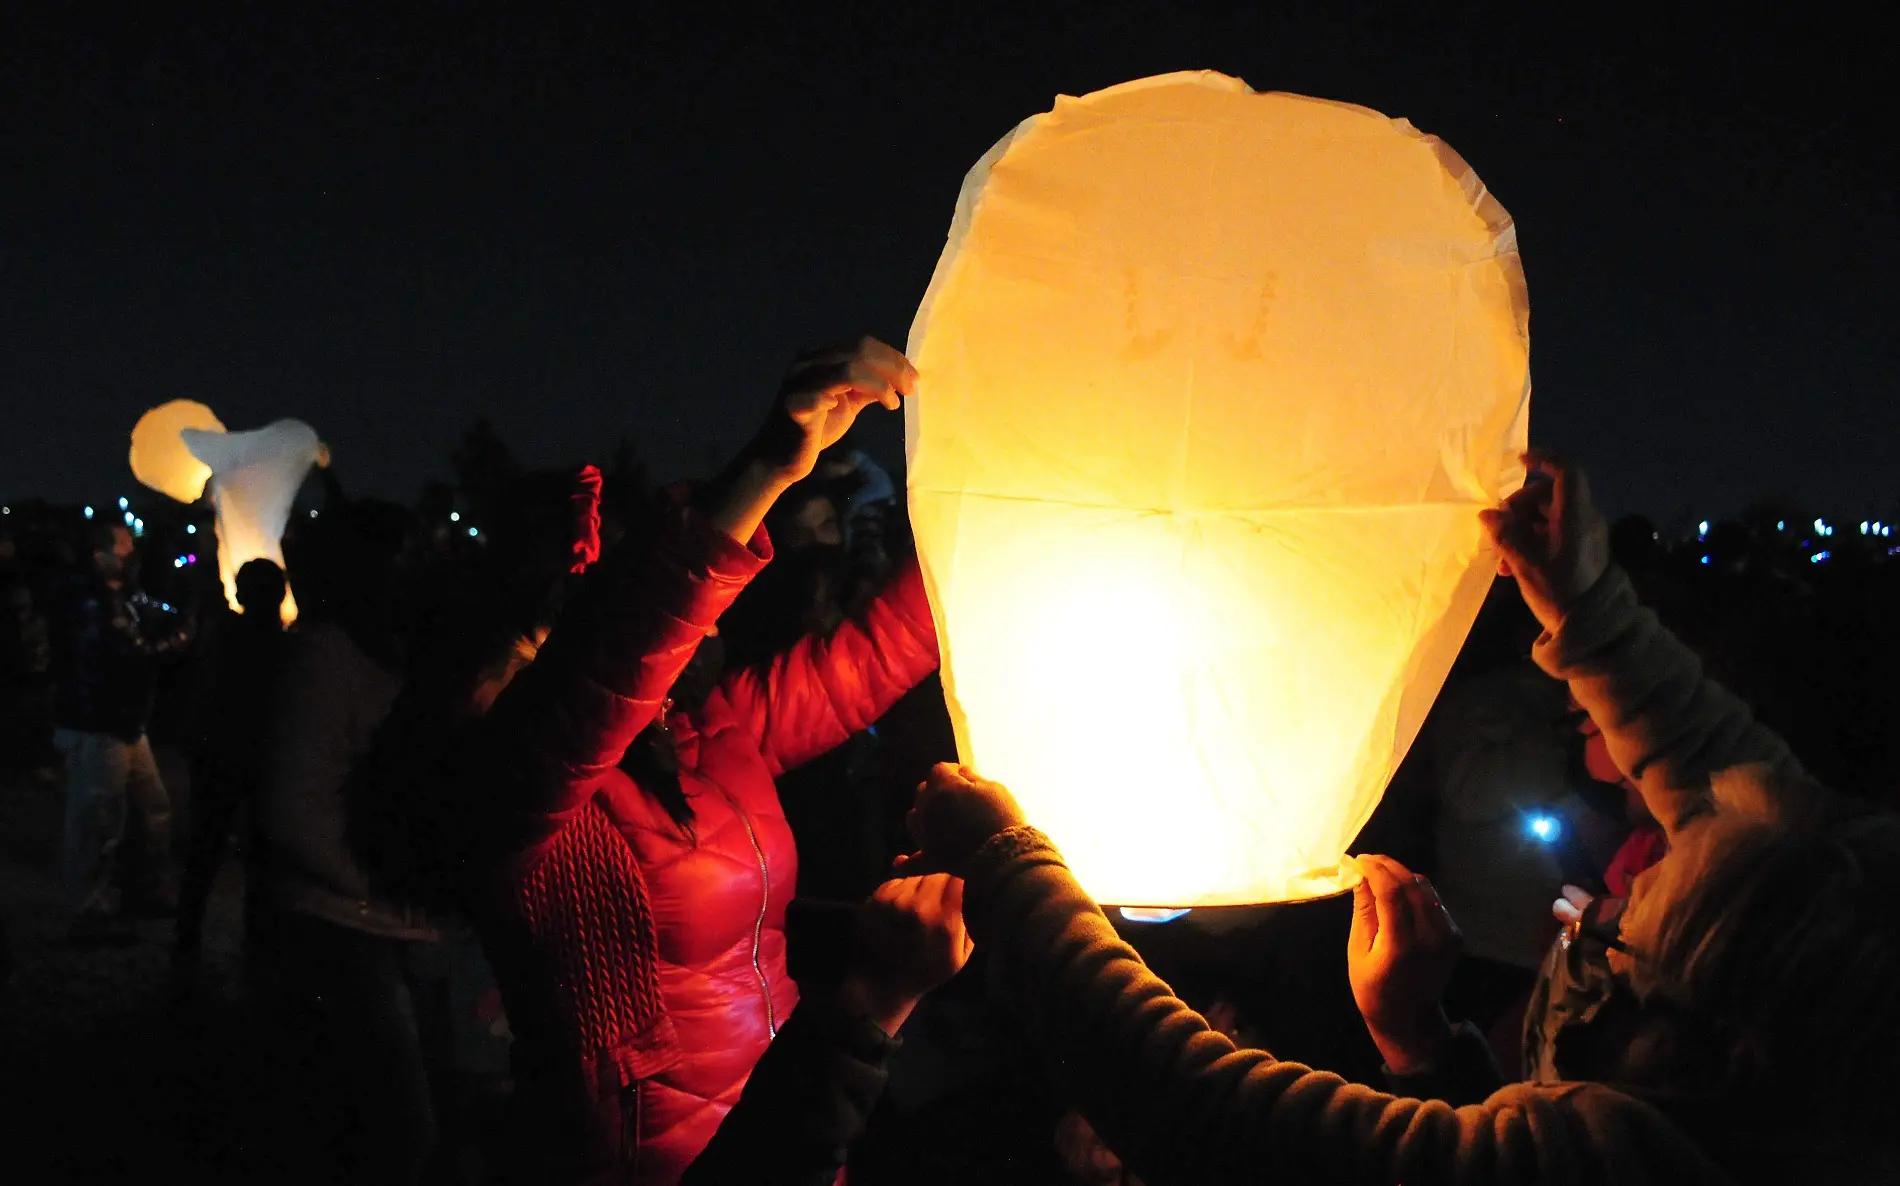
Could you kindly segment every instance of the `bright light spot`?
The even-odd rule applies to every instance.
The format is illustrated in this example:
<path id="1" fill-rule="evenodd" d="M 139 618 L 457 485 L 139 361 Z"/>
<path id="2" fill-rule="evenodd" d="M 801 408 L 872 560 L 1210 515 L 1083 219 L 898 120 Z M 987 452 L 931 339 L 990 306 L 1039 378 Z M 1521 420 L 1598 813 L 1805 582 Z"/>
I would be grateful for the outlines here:
<path id="1" fill-rule="evenodd" d="M 1120 911 L 1124 918 L 1130 921 L 1145 923 L 1163 923 L 1172 921 L 1190 913 L 1190 908 L 1145 908 L 1123 907 Z"/>
<path id="2" fill-rule="evenodd" d="M 196 564 L 198 557 L 194 554 L 188 554 L 185 561 L 189 564 Z"/>
<path id="3" fill-rule="evenodd" d="M 1815 531 L 1825 534 L 1827 528 L 1824 520 L 1817 518 L 1814 522 Z"/>
<path id="4" fill-rule="evenodd" d="M 1529 830 L 1534 837 L 1543 842 L 1548 843 L 1554 840 L 1559 834 L 1561 830 L 1561 824 L 1555 818 L 1547 815 L 1537 815 L 1531 817 L 1528 823 Z"/>
<path id="5" fill-rule="evenodd" d="M 0 507 L 0 515 L 11 515 L 11 510 L 10 506 Z"/>
<path id="6" fill-rule="evenodd" d="M 1860 534 L 1865 535 L 1869 534 L 1869 530 L 1870 524 L 1866 521 L 1862 521 L 1859 525 L 1859 530 Z"/>
<path id="7" fill-rule="evenodd" d="M 1831 552 L 1824 550 L 1814 554 L 1810 559 L 1810 563 L 1820 563 L 1830 558 Z"/>
<path id="8" fill-rule="evenodd" d="M 468 528 L 468 535 L 471 537 L 475 537 L 480 533 L 476 527 L 472 526 Z"/>
<path id="9" fill-rule="evenodd" d="M 186 562 L 185 557 L 181 556 L 174 559 L 174 569 L 183 568 Z"/>
<path id="10" fill-rule="evenodd" d="M 1700 559 L 1700 563 L 1703 565 L 1709 565 L 1711 562 L 1709 556 L 1703 555 Z"/>
<path id="11" fill-rule="evenodd" d="M 135 521 L 135 517 L 132 512 L 126 511 L 123 516 L 124 521 L 126 525 L 131 526 Z"/>
<path id="12" fill-rule="evenodd" d="M 122 510 L 128 509 L 129 504 L 129 500 L 123 496 L 118 499 L 118 507 Z"/>
<path id="13" fill-rule="evenodd" d="M 186 534 L 196 534 L 197 530 L 195 524 L 188 524 L 186 527 Z"/>
<path id="14" fill-rule="evenodd" d="M 91 520 L 94 516 L 94 508 L 90 506 L 86 506 L 83 511 L 85 519 Z"/>
<path id="15" fill-rule="evenodd" d="M 1785 520 L 1781 521 L 1777 521 L 1776 528 L 1777 532 L 1785 530 Z"/>
<path id="16" fill-rule="evenodd" d="M 318 517 L 318 510 L 312 509 L 309 513 L 309 517 L 313 519 Z"/>
<path id="17" fill-rule="evenodd" d="M 1705 538 L 1708 533 L 1710 525 L 1708 521 L 1701 521 L 1698 526 L 1698 538 Z"/>
<path id="18" fill-rule="evenodd" d="M 461 517 L 459 513 L 452 511 L 449 516 L 449 519 L 452 523 L 459 522 Z"/>

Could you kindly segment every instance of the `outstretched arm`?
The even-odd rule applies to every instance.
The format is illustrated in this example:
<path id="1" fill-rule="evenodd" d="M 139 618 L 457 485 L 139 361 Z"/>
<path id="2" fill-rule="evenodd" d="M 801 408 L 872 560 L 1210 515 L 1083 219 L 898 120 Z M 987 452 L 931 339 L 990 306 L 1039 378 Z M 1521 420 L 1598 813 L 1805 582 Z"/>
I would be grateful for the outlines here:
<path id="1" fill-rule="evenodd" d="M 1047 838 L 1026 825 L 1006 790 L 964 773 L 941 767 L 920 795 L 912 822 L 922 848 L 912 862 L 966 874 L 966 915 L 972 938 L 990 952 L 992 972 L 1080 1101 L 1085 1115 L 1133 1173 L 1151 1185 L 1313 1180 L 1421 1184 L 1622 1181 L 1702 1164 L 1657 1113 L 1627 1096 L 1593 1085 L 1569 1085 L 1561 1094 L 1509 1087 L 1481 1105 L 1454 1109 L 1444 1102 L 1395 1097 L 1257 1050 L 1238 1049 L 1177 998 L 1146 966 L 1077 883 Z"/>
<path id="2" fill-rule="evenodd" d="M 1529 606 L 1546 629 L 1534 655 L 1545 671 L 1568 682 L 1576 699 L 1598 725 L 1619 768 L 1636 783 L 1652 816 L 1672 835 L 1711 806 L 1711 775 L 1736 766 L 1759 763 L 1769 766 L 1775 783 L 1799 779 L 1800 767 L 1781 738 L 1757 722 L 1741 701 L 1706 677 L 1697 658 L 1639 603 L 1626 576 L 1610 562 L 1606 523 L 1591 501 L 1587 480 L 1581 470 L 1533 453 L 1526 462 L 1550 481 L 1529 486 L 1484 518 Z"/>

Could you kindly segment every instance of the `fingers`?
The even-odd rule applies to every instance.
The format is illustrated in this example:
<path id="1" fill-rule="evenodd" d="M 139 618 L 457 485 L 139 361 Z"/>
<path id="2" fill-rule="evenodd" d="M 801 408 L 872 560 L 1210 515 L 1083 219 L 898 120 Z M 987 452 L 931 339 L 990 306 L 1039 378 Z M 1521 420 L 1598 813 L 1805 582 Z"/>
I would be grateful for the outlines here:
<path id="1" fill-rule="evenodd" d="M 1380 930 L 1394 929 L 1394 942 L 1426 944 L 1433 946 L 1454 946 L 1462 943 L 1462 935 L 1428 878 L 1413 873 L 1395 859 L 1379 855 L 1358 857 L 1361 868 L 1367 870 L 1378 914 L 1377 922 Z"/>
<path id="2" fill-rule="evenodd" d="M 974 785 L 975 780 L 967 768 L 951 763 L 939 763 L 931 769 L 924 782 L 919 788 L 920 791 L 946 791 L 968 789 Z"/>
<path id="3" fill-rule="evenodd" d="M 781 393 L 788 411 L 795 421 L 807 427 L 837 413 L 844 415 L 841 424 L 846 425 L 866 406 L 874 402 L 894 411 L 899 409 L 903 398 L 915 392 L 917 371 L 901 352 L 869 336 L 848 345 L 811 352 L 797 358 L 789 369 Z"/>
<path id="4" fill-rule="evenodd" d="M 1370 952 L 1375 945 L 1379 932 L 1378 911 L 1375 894 L 1368 875 L 1363 877 L 1354 887 L 1354 911 L 1349 933 L 1349 950 L 1361 953 Z"/>
<path id="5" fill-rule="evenodd" d="M 1566 926 L 1578 923 L 1582 920 L 1582 911 L 1575 904 L 1561 897 L 1552 904 L 1552 913 L 1555 919 Z"/>
<path id="6" fill-rule="evenodd" d="M 1567 884 L 1562 887 L 1562 893 L 1565 900 L 1579 911 L 1587 909 L 1595 899 L 1595 895 L 1577 886 Z"/>
<path id="7" fill-rule="evenodd" d="M 1390 935 L 1394 942 L 1407 943 L 1416 936 L 1415 912 L 1408 900 L 1408 888 L 1412 883 L 1411 874 L 1395 861 L 1381 856 L 1360 856 L 1358 862 L 1368 881 L 1375 901 L 1378 932 Z"/>

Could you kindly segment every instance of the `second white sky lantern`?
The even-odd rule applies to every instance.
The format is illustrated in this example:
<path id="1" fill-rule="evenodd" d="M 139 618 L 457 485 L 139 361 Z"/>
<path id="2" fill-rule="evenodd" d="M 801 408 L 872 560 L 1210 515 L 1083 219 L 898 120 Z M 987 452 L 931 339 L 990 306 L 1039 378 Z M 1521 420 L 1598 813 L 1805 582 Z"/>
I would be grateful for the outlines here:
<path id="1" fill-rule="evenodd" d="M 944 648 L 946 686 L 963 760 L 1010 786 L 1099 900 L 1123 906 L 1190 906 L 1290 901 L 1337 891 L 1356 878 L 1341 859 L 1412 742 L 1492 582 L 1496 564 L 1476 515 L 1521 484 L 1529 405 L 1527 296 L 1510 218 L 1461 159 L 1439 140 L 1366 108 L 1252 89 L 1222 74 L 1183 72 L 1067 99 L 1018 126 L 971 169 L 908 347 L 922 380 L 906 414 L 911 513 Z"/>
<path id="2" fill-rule="evenodd" d="M 214 501 L 220 575 L 229 605 L 237 610 L 236 573 L 250 559 L 263 558 L 284 567 L 281 542 L 298 489 L 313 465 L 327 464 L 328 454 L 315 431 L 301 420 L 281 419 L 259 429 L 229 433 L 208 407 L 191 401 L 176 400 L 149 410 L 133 429 L 130 459 L 135 476 L 144 484 L 182 502 L 195 502 L 209 486 Z M 294 593 L 286 595 L 283 613 L 286 623 L 296 620 Z"/>

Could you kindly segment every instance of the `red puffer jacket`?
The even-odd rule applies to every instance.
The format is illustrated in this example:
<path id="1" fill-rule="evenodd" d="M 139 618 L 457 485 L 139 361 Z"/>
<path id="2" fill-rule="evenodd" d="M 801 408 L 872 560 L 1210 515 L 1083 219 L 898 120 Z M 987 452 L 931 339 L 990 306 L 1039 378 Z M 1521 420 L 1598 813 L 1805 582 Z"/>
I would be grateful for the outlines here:
<path id="1" fill-rule="evenodd" d="M 796 885 L 796 852 L 772 780 L 866 727 L 938 664 L 936 639 L 919 572 L 912 564 L 862 617 L 823 639 L 806 639 L 766 669 L 728 677 L 697 714 L 672 717 L 684 790 L 696 815 L 691 838 L 618 765 L 628 745 L 654 718 L 700 640 L 771 554 L 763 533 L 744 549 L 686 510 L 670 513 L 649 545 L 624 547 L 601 566 L 535 660 L 498 699 L 488 721 L 483 931 L 515 1035 L 516 1095 L 535 1149 L 536 1180 L 672 1183 L 705 1145 L 798 996 L 786 972 L 784 918 Z"/>

